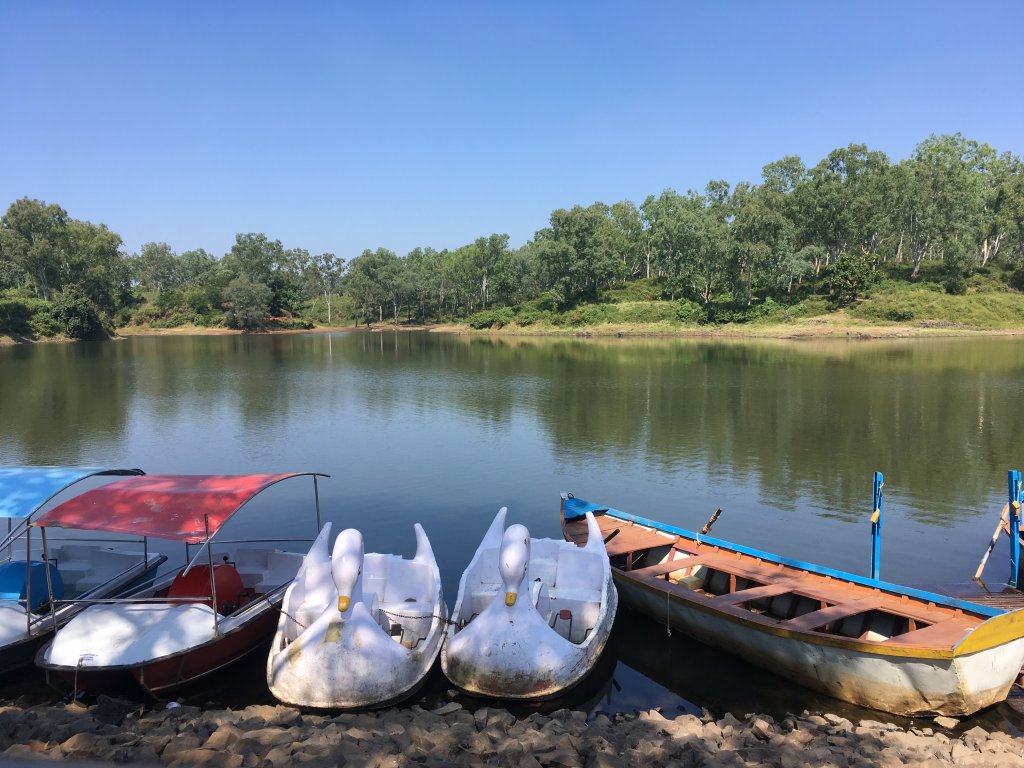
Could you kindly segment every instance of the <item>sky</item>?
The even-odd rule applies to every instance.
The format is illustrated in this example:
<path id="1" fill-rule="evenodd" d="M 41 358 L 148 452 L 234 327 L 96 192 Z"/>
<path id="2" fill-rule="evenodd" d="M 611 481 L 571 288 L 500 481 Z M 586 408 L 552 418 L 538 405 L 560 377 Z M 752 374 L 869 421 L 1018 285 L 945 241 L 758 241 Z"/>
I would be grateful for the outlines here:
<path id="1" fill-rule="evenodd" d="M 201 247 L 218 256 L 229 250 L 236 233 L 262 232 L 285 245 L 352 258 L 365 249 L 387 248 L 403 255 L 415 247 L 455 248 L 492 233 L 508 233 L 513 248 L 528 242 L 557 208 L 642 199 L 667 189 L 702 189 L 711 179 L 758 182 L 763 165 L 791 154 L 813 166 L 833 149 L 857 142 L 903 160 L 930 134 L 955 133 L 1024 155 L 1024 65 L 1019 42 L 1024 6 L 1021 2 L 626 2 L 294 2 L 7 1 L 0 4 L 0 210 L 22 196 L 59 204 L 74 218 L 105 224 L 123 238 L 126 253 L 149 241 L 166 242 L 177 252 Z"/>

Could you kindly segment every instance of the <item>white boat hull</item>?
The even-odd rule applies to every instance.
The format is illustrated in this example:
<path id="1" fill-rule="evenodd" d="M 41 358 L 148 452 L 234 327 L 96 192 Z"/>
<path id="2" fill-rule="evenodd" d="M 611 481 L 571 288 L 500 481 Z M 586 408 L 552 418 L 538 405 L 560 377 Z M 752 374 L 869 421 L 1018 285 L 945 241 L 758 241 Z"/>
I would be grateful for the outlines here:
<path id="1" fill-rule="evenodd" d="M 1024 637 L 991 648 L 960 656 L 951 655 L 940 659 L 872 653 L 835 644 L 818 643 L 768 632 L 754 622 L 744 622 L 710 611 L 702 610 L 684 600 L 650 589 L 623 575 L 615 573 L 624 604 L 707 644 L 719 648 L 803 685 L 854 704 L 905 715 L 940 714 L 962 716 L 1004 700 L 1024 661 Z"/>
<path id="2" fill-rule="evenodd" d="M 472 694 L 504 699 L 538 699 L 556 696 L 579 683 L 594 666 L 609 640 L 618 602 L 608 557 L 598 531 L 584 548 L 569 542 L 530 538 L 524 526 L 504 527 L 506 509 L 500 510 L 460 582 L 459 595 L 441 654 L 443 672 L 455 685 Z M 588 522 L 597 531 L 592 515 Z"/>
<path id="3" fill-rule="evenodd" d="M 353 530 L 340 534 L 332 557 L 326 553 L 331 530 L 328 522 L 308 554 L 285 603 L 267 661 L 267 682 L 273 696 L 287 704 L 317 708 L 348 709 L 386 706 L 408 697 L 423 684 L 441 649 L 447 612 L 442 596 L 440 574 L 425 532 L 416 524 L 417 554 L 411 561 L 393 555 L 362 554 L 362 536 Z M 349 564 L 351 580 L 346 584 L 344 556 L 359 565 Z"/>

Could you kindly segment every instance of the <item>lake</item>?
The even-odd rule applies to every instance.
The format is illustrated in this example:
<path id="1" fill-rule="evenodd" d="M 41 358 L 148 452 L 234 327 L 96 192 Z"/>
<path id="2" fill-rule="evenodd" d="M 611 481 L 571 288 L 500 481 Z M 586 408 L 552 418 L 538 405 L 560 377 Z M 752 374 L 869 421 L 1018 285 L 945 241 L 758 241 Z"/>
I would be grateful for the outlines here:
<path id="1" fill-rule="evenodd" d="M 0 463 L 132 466 L 154 473 L 325 472 L 333 477 L 318 484 L 323 519 L 363 530 L 368 551 L 414 552 L 413 522 L 422 522 L 437 554 L 449 606 L 454 603 L 459 577 L 499 506 L 536 536 L 558 537 L 559 491 L 691 529 L 699 528 L 718 507 L 725 509 L 713 532 L 721 538 L 864 575 L 869 569 L 872 472 L 886 474 L 881 578 L 911 585 L 967 582 L 973 574 L 1006 498 L 1006 470 L 1024 466 L 1024 340 L 1009 338 L 781 342 L 643 339 L 484 338 L 414 332 L 137 338 L 111 342 L 0 347 Z M 806 700 L 771 676 L 750 687 L 775 690 L 737 694 L 748 668 L 690 643 L 628 613 L 616 631 L 619 661 L 592 706 L 608 711 L 639 706 L 802 709 Z M 275 487 L 229 525 L 278 537 L 313 537 L 312 484 L 303 479 Z M 1001 586 L 1008 574 L 1006 543 L 1001 540 L 985 573 L 988 583 Z"/>

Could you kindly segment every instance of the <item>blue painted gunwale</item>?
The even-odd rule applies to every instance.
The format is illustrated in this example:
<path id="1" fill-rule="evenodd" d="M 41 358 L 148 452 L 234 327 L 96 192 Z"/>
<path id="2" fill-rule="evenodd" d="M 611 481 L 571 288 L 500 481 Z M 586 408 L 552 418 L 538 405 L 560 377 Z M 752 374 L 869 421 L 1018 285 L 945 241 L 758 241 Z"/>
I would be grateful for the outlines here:
<path id="1" fill-rule="evenodd" d="M 968 613 L 990 617 L 1002 615 L 1008 611 L 998 608 L 972 603 L 936 593 L 895 584 L 781 556 L 652 520 L 580 499 L 572 497 L 564 499 L 565 520 L 573 520 L 583 516 L 587 512 L 602 512 L 615 517 L 686 538 L 694 541 L 762 559 L 766 561 L 800 569 L 817 574 L 837 578 L 899 595 L 905 595 L 962 610 Z"/>

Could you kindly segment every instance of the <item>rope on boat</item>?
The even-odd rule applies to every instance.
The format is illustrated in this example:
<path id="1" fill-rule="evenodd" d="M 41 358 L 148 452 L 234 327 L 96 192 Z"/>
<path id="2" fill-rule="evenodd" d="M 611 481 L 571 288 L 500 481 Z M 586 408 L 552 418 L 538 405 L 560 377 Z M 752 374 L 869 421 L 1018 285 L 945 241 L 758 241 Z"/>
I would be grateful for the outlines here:
<path id="1" fill-rule="evenodd" d="M 672 634 L 671 632 L 670 609 L 670 590 L 666 589 L 666 629 L 667 637 L 671 638 Z"/>

